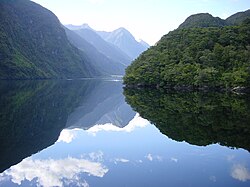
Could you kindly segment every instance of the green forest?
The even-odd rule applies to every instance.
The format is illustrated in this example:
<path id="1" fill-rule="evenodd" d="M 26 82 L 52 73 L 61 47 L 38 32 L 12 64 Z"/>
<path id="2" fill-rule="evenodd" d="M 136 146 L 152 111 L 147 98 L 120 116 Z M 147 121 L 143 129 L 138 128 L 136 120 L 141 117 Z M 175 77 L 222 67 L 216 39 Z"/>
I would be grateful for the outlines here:
<path id="1" fill-rule="evenodd" d="M 197 19 L 193 20 L 187 19 L 188 23 L 184 24 L 185 22 L 177 29 L 168 33 L 167 35 L 163 36 L 159 42 L 148 50 L 140 55 L 126 70 L 126 74 L 124 78 L 124 84 L 132 86 L 146 86 L 167 88 L 188 86 L 192 88 L 223 88 L 246 87 L 250 87 L 250 19 L 246 18 L 243 22 L 238 15 L 229 19 L 230 23 L 234 23 L 236 25 L 219 25 L 218 18 L 213 18 L 216 20 L 211 21 L 211 28 L 208 21 L 204 26 L 204 20 Z M 242 21 L 237 23 L 236 19 Z"/>

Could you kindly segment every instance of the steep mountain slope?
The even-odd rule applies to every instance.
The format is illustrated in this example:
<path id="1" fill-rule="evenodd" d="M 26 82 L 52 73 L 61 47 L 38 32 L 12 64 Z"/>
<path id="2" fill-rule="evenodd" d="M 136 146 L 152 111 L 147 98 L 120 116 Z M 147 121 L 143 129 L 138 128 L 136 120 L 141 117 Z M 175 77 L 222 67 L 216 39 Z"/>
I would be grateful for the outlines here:
<path id="1" fill-rule="evenodd" d="M 128 65 L 131 63 L 131 58 L 130 58 L 118 48 L 115 46 L 109 43 L 108 43 L 99 36 L 96 32 L 89 29 L 81 29 L 79 30 L 74 30 L 77 34 L 88 42 L 92 45 L 100 52 L 117 63 L 119 64 Z"/>
<path id="2" fill-rule="evenodd" d="M 161 38 L 157 45 L 152 47 L 137 58 L 126 70 L 126 74 L 124 78 L 125 84 L 135 86 L 139 85 L 179 89 L 206 89 L 210 88 L 217 89 L 231 89 L 243 87 L 246 92 L 250 86 L 250 47 L 250 24 L 249 19 L 245 18 L 249 21 L 243 21 L 243 24 L 234 26 L 223 26 L 219 24 L 215 27 L 214 21 L 203 22 L 205 17 L 200 16 L 200 20 L 196 18 L 194 22 L 187 19 L 179 28 L 169 33 Z M 195 15 L 188 18 L 198 17 Z M 218 20 L 216 17 L 214 20 Z"/>
<path id="3" fill-rule="evenodd" d="M 69 40 L 74 46 L 83 51 L 86 56 L 86 57 L 97 70 L 101 72 L 105 75 L 113 75 L 122 74 L 122 76 L 125 72 L 125 69 L 127 66 L 121 63 L 117 63 L 117 62 L 110 58 L 109 58 L 102 53 L 101 53 L 92 45 L 73 31 L 68 29 L 65 27 L 66 34 Z"/>
<path id="4" fill-rule="evenodd" d="M 0 5 L 0 79 L 26 79 L 49 78 L 63 78 L 88 77 L 100 74 L 90 65 L 90 64 L 81 52 L 70 44 L 67 39 L 65 32 L 56 16 L 48 10 L 37 4 L 27 0 L 1 0 Z"/>
<path id="5" fill-rule="evenodd" d="M 133 35 L 127 30 L 124 28 L 120 28 L 110 32 L 105 32 L 103 31 L 97 32 L 103 39 L 110 43 L 111 43 L 116 46 L 124 52 L 131 58 L 134 59 L 138 57 L 141 53 L 147 49 L 149 45 L 145 43 L 145 41 L 143 44 L 139 42 L 137 42 Z M 146 46 L 144 45 L 146 44 Z"/>

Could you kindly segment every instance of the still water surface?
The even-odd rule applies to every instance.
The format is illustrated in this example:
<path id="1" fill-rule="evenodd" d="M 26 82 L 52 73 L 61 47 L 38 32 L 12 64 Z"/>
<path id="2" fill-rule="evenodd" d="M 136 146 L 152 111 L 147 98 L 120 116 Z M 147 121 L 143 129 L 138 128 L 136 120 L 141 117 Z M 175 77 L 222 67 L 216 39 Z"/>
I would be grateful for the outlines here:
<path id="1" fill-rule="evenodd" d="M 8 187 L 17 186 L 58 186 L 101 187 L 105 186 L 114 187 L 140 187 L 153 186 L 162 187 L 168 186 L 179 187 L 222 186 L 233 187 L 250 186 L 250 116 L 250 107 L 249 96 L 237 95 L 189 93 L 162 93 L 158 91 L 142 90 L 123 90 L 122 82 L 109 80 L 81 80 L 77 81 L 32 81 L 0 82 L 0 147 L 1 151 L 0 160 L 0 186 Z"/>

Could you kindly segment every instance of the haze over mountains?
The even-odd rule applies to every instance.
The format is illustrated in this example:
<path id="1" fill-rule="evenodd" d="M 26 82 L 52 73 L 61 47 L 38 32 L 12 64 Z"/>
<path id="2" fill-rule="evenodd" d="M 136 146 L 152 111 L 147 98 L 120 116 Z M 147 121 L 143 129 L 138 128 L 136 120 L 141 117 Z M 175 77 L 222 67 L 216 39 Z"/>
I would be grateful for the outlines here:
<path id="1" fill-rule="evenodd" d="M 98 49 L 101 50 L 99 44 L 102 43 L 103 45 L 103 41 L 107 42 L 110 45 L 114 47 L 114 45 L 117 51 L 117 48 L 121 51 L 126 54 L 126 56 L 133 60 L 134 59 L 138 57 L 141 53 L 150 47 L 146 42 L 142 40 L 138 42 L 130 32 L 126 29 L 121 27 L 111 32 L 103 31 L 96 31 L 93 29 L 87 24 L 84 24 L 79 26 L 71 25 L 65 25 L 68 29 L 72 30 L 77 33 L 93 45 Z M 103 40 L 101 42 L 99 37 Z M 98 34 L 100 36 L 98 37 L 97 36 Z"/>
<path id="2" fill-rule="evenodd" d="M 137 41 L 136 40 L 132 34 L 127 30 L 124 28 L 119 28 L 111 32 L 100 31 L 96 32 L 106 41 L 116 46 L 124 52 L 131 58 L 133 59 L 137 58 L 140 54 L 148 48 L 150 47 L 147 43 L 143 41 L 143 44 Z"/>

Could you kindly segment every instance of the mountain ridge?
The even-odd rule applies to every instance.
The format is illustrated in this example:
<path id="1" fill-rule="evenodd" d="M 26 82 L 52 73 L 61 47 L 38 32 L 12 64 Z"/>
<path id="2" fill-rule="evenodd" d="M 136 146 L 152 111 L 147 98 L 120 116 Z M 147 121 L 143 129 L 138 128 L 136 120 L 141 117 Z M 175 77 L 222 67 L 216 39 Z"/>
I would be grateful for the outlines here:
<path id="1" fill-rule="evenodd" d="M 124 73 L 126 66 L 126 65 L 119 63 L 110 58 L 109 58 L 102 53 L 101 53 L 91 44 L 83 38 L 73 31 L 68 29 L 65 27 L 66 34 L 70 42 L 76 47 L 85 53 L 86 56 L 94 67 L 99 71 L 103 73 L 106 77 L 107 76 L 118 74 L 124 74 Z"/>
<path id="2" fill-rule="evenodd" d="M 77 78 L 98 76 L 102 74 L 95 70 L 93 66 L 88 62 L 83 53 L 73 46 L 68 40 L 64 30 L 60 22 L 54 13 L 31 1 L 25 0 L 13 0 L 9 1 L 3 0 L 0 3 L 1 12 L 0 13 L 0 79 L 33 79 L 56 78 Z"/>
<path id="3" fill-rule="evenodd" d="M 250 9 L 248 9 L 248 10 L 240 12 L 238 12 L 232 15 L 225 19 L 222 19 L 218 17 L 215 17 L 208 13 L 202 13 L 194 14 L 188 17 L 178 28 L 178 29 L 189 28 L 197 28 L 216 27 L 220 27 L 236 25 L 242 24 L 244 20 L 248 17 L 250 17 Z"/>
<path id="4" fill-rule="evenodd" d="M 125 28 L 123 27 L 121 27 L 111 32 L 99 31 L 96 32 L 106 41 L 116 46 L 126 53 L 130 58 L 135 59 L 143 52 L 148 48 L 145 44 L 142 44 L 136 40 L 132 34 Z M 149 46 L 148 43 L 147 45 Z"/>

